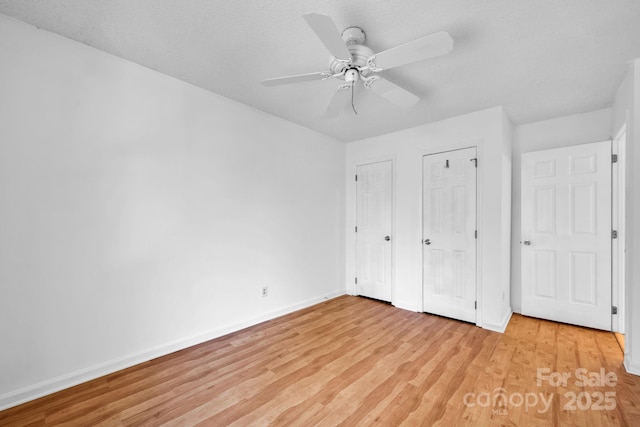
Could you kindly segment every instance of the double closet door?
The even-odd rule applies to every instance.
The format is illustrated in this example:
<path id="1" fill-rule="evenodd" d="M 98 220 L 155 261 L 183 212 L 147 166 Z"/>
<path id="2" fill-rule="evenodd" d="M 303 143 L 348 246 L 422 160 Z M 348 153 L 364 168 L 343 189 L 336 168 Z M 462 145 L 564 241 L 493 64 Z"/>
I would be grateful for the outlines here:
<path id="1" fill-rule="evenodd" d="M 476 323 L 476 211 L 476 148 L 467 148 L 423 157 L 422 238 L 422 311 Z M 356 294 L 386 301 L 392 301 L 392 289 L 393 167 L 391 160 L 356 166 Z"/>

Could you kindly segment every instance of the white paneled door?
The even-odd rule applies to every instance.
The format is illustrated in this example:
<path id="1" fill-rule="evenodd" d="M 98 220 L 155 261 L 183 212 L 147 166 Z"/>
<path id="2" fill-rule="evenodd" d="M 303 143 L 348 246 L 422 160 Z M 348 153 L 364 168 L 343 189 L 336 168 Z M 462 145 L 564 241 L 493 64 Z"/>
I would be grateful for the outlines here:
<path id="1" fill-rule="evenodd" d="M 600 142 L 522 154 L 522 310 L 526 315 L 611 331 L 611 142 Z"/>
<path id="2" fill-rule="evenodd" d="M 387 161 L 357 166 L 356 171 L 356 197 L 357 201 L 356 214 L 356 249 L 357 267 L 356 288 L 359 295 L 390 302 L 392 298 L 392 244 L 391 240 L 392 222 L 392 161 Z"/>
<path id="3" fill-rule="evenodd" d="M 475 323 L 476 317 L 476 148 L 470 148 L 425 156 L 423 163 L 423 311 Z"/>

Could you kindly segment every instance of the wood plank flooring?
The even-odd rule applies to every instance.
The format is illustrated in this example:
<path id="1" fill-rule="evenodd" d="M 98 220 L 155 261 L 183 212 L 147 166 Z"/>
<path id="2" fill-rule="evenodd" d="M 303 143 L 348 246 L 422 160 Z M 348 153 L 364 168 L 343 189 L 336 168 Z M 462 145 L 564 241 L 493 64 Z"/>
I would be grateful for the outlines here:
<path id="1" fill-rule="evenodd" d="M 619 345 L 623 352 L 624 352 L 625 344 L 625 338 L 624 334 L 623 334 L 616 332 L 615 331 L 614 335 Z"/>
<path id="2" fill-rule="evenodd" d="M 504 335 L 487 331 L 466 323 L 435 316 L 405 311 L 373 300 L 345 295 L 318 305 L 95 380 L 0 413 L 0 426 L 70 425 L 143 426 L 171 425 L 202 426 L 293 425 L 305 426 L 408 425 L 536 426 L 561 425 L 590 426 L 640 425 L 640 377 L 626 374 L 622 365 L 622 353 L 613 334 L 514 315 Z M 547 369 L 545 378 L 538 383 L 538 369 Z M 563 374 L 570 374 L 565 383 L 553 383 Z M 600 375 L 617 376 L 604 385 Z M 582 374 L 589 376 L 591 383 L 580 384 Z"/>

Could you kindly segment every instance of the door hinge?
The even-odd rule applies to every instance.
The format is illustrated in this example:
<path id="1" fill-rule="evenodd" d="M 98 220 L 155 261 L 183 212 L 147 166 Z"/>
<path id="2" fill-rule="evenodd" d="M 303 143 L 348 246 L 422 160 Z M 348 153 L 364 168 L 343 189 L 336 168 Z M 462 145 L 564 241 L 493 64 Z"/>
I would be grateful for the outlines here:
<path id="1" fill-rule="evenodd" d="M 355 279 L 355 284 L 357 284 L 357 276 Z"/>
<path id="2" fill-rule="evenodd" d="M 474 309 L 477 310 L 477 301 L 475 301 L 474 304 Z"/>
<path id="3" fill-rule="evenodd" d="M 477 169 L 477 158 L 473 158 L 469 160 L 474 162 L 474 165 Z"/>
<path id="4" fill-rule="evenodd" d="M 478 233 L 476 229 L 474 233 L 474 238 L 476 238 L 477 240 Z"/>
<path id="5" fill-rule="evenodd" d="M 357 230 L 357 226 L 355 226 L 355 231 L 357 234 L 358 228 Z"/>
<path id="6" fill-rule="evenodd" d="M 612 163 L 617 163 L 618 161 L 618 155 L 616 154 L 612 154 Z"/>
<path id="7" fill-rule="evenodd" d="M 358 181 L 358 177 L 356 173 L 355 178 L 356 183 Z"/>
<path id="8" fill-rule="evenodd" d="M 612 233 L 612 239 L 616 239 L 618 238 L 618 234 L 617 230 L 613 230 Z"/>
<path id="9" fill-rule="evenodd" d="M 611 314 L 614 315 L 618 314 L 618 310 L 617 306 L 612 306 L 611 309 Z"/>

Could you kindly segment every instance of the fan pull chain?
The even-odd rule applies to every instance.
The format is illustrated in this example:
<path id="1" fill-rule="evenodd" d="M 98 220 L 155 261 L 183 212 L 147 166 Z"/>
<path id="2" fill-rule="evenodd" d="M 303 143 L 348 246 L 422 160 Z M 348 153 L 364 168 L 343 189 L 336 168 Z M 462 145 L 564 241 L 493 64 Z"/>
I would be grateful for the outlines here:
<path id="1" fill-rule="evenodd" d="M 355 108 L 354 103 L 354 88 L 355 86 L 352 82 L 351 89 L 351 105 L 354 112 L 357 116 L 358 113 Z"/>

